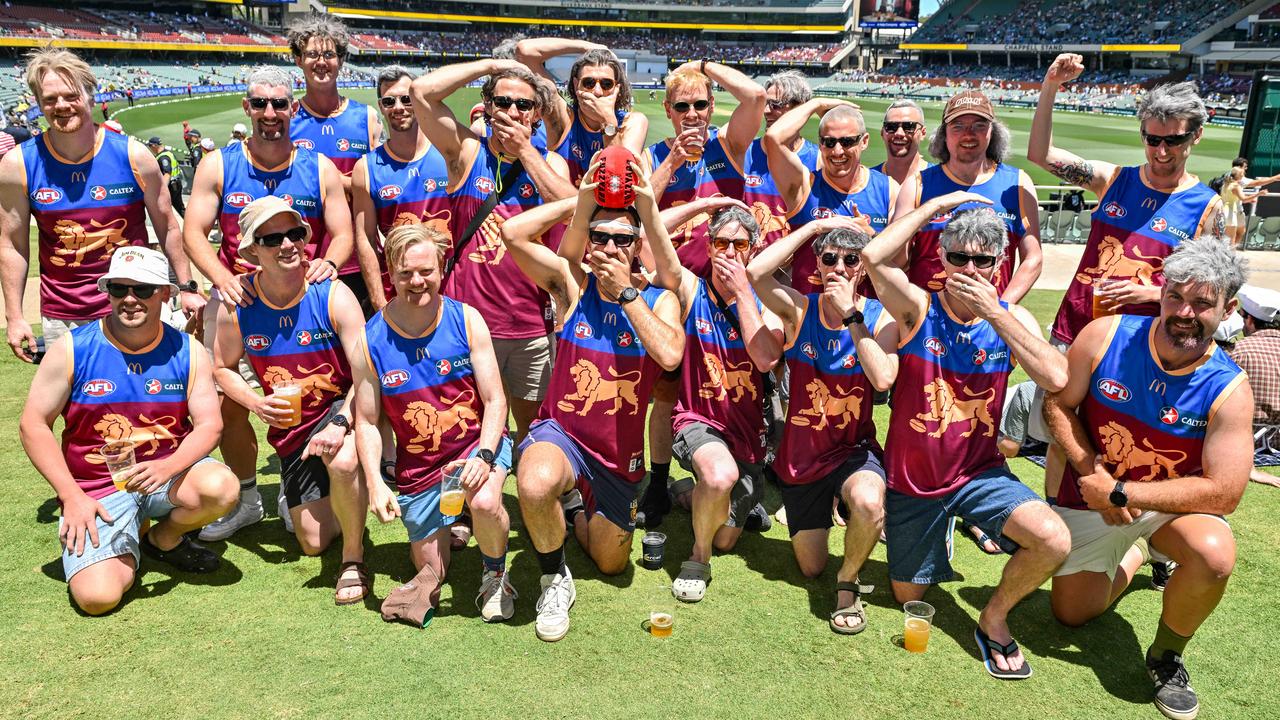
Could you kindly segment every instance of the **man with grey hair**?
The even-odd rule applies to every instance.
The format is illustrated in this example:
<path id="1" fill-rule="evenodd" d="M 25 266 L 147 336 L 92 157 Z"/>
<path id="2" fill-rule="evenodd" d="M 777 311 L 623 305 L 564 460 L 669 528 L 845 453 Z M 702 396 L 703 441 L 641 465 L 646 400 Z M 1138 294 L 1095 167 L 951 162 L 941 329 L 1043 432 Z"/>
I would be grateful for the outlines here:
<path id="1" fill-rule="evenodd" d="M 789 232 L 787 204 L 770 172 L 763 134 L 752 142 L 747 151 L 744 163 L 745 186 L 743 200 L 751 210 L 761 228 L 764 244 L 769 245 Z M 773 74 L 764 83 L 766 99 L 764 115 L 766 132 L 788 111 L 811 100 L 813 93 L 804 75 L 794 69 Z M 788 148 L 797 155 L 808 172 L 815 172 L 821 167 L 821 157 L 817 145 L 806 139 L 798 130 L 792 137 L 784 140 Z"/>
<path id="2" fill-rule="evenodd" d="M 349 36 L 347 29 L 340 21 L 330 15 L 314 15 L 289 30 L 288 41 L 293 60 L 305 78 L 305 93 L 297 102 L 297 108 L 290 127 L 290 138 L 295 144 L 314 150 L 332 161 L 341 174 L 343 189 L 348 202 L 351 196 L 352 171 L 357 161 L 376 145 L 382 133 L 377 113 L 373 108 L 340 94 L 338 84 L 348 52 Z M 353 253 L 339 269 L 340 278 L 355 294 L 366 314 L 371 314 L 368 288 L 362 276 L 358 253 Z"/>
<path id="3" fill-rule="evenodd" d="M 1247 376 L 1212 340 L 1216 328 L 1237 309 L 1234 295 L 1245 279 L 1245 262 L 1223 238 L 1209 237 L 1184 241 L 1165 261 L 1158 316 L 1118 315 L 1092 321 L 1078 334 L 1067 353 L 1068 379 L 1065 388 L 1046 394 L 1045 413 L 1052 435 L 1065 452 L 1068 464 L 1062 476 L 1046 478 L 1046 492 L 1056 495 L 1056 511 L 1070 529 L 1072 551 L 1053 579 L 1050 603 L 1059 622 L 1077 627 L 1102 614 L 1124 591 L 1147 556 L 1177 562 L 1177 570 L 1168 581 L 1158 628 L 1145 658 L 1158 709 L 1172 719 L 1194 718 L 1200 707 L 1181 658 L 1190 639 L 1220 601 L 1235 563 L 1235 540 L 1224 517 L 1235 510 L 1248 483 L 1253 457 L 1252 426 L 1254 398 Z"/>
<path id="4" fill-rule="evenodd" d="M 890 389 L 898 373 L 898 325 L 880 303 L 857 292 L 865 272 L 859 254 L 869 240 L 850 217 L 834 216 L 815 220 L 761 252 L 748 268 L 749 279 L 767 308 L 782 319 L 791 398 L 784 435 L 772 467 L 779 478 L 793 552 L 801 572 L 808 578 L 818 577 L 827 565 L 833 501 L 840 498 L 850 511 L 844 534 L 844 558 L 836 576 L 836 601 L 828 626 L 837 634 L 856 634 L 865 629 L 867 619 L 860 595 L 870 590 L 859 584 L 859 573 L 883 530 L 886 478 L 872 413 L 873 395 Z M 806 243 L 812 246 L 822 274 L 823 288 L 804 295 L 778 282 L 774 274 Z"/>
<path id="5" fill-rule="evenodd" d="M 1039 215 L 1034 185 L 1026 172 L 1006 163 L 1010 140 L 1008 128 L 995 117 L 994 107 L 986 96 L 978 90 L 965 90 L 950 98 L 944 108 L 942 122 L 934 133 L 927 152 L 941 164 L 927 168 L 903 184 L 893 215 L 896 220 L 931 199 L 959 191 L 969 192 L 988 198 L 991 208 L 1005 224 L 1009 242 L 992 280 L 1004 301 L 1018 303 L 1033 286 L 1041 271 L 1042 258 L 1039 237 Z M 949 217 L 935 217 L 921 228 L 900 260 L 912 282 L 929 292 L 941 291 L 948 275 L 938 253 L 939 239 Z"/>
<path id="6" fill-rule="evenodd" d="M 1225 220 L 1217 195 L 1186 170 L 1192 149 L 1200 140 L 1208 113 L 1192 82 L 1158 86 L 1147 92 L 1139 104 L 1138 115 L 1146 158 L 1144 165 L 1123 167 L 1107 162 L 1086 160 L 1054 145 L 1052 134 L 1053 105 L 1059 87 L 1079 77 L 1085 68 L 1081 55 L 1066 53 L 1058 56 L 1046 73 L 1034 119 L 1028 147 L 1028 159 L 1064 181 L 1090 191 L 1099 198 L 1081 261 L 1060 307 L 1052 329 L 1053 340 L 1065 349 L 1094 317 L 1117 313 L 1156 316 L 1164 278 L 1161 264 L 1180 243 L 1205 233 L 1223 234 Z"/>
<path id="7" fill-rule="evenodd" d="M 885 452 L 889 482 L 885 503 L 889 575 L 897 602 L 920 600 L 932 584 L 952 579 L 948 553 L 953 517 L 959 517 L 988 535 L 1017 545 L 992 596 L 980 614 L 974 634 L 987 673 L 1004 680 L 1030 677 L 1031 669 L 1009 630 L 1008 615 L 1014 606 L 1048 579 L 1071 549 L 1066 527 L 1050 507 L 1012 473 L 997 446 L 998 430 L 1010 374 L 1016 364 L 1047 391 L 1059 391 L 1067 384 L 1067 360 L 1046 342 L 1030 311 L 1000 298 L 994 282 L 1008 238 L 1006 222 L 991 210 L 991 199 L 977 193 L 955 192 L 929 199 L 887 227 L 864 248 L 862 256 L 880 301 L 900 325 L 899 369 Z M 938 239 L 937 259 L 946 274 L 940 289 L 932 293 L 913 283 L 895 261 L 920 228 L 940 217 L 950 218 Z M 976 204 L 975 208 L 953 213 L 954 208 Z M 962 133 L 972 140 L 973 128 Z"/>
<path id="8" fill-rule="evenodd" d="M 926 129 L 923 110 L 915 101 L 904 98 L 895 101 L 886 109 L 881 128 L 881 136 L 886 152 L 886 160 L 873 168 L 889 176 L 901 185 L 909 178 L 932 165 L 920 154 L 920 144 L 926 136 Z"/>

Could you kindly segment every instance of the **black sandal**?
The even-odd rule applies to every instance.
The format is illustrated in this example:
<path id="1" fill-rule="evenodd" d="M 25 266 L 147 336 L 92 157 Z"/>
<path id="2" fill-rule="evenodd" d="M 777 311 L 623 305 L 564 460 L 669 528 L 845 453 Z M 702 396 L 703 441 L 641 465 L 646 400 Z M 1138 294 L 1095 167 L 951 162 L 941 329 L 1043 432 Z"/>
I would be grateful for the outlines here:
<path id="1" fill-rule="evenodd" d="M 839 604 L 839 593 L 843 591 L 852 592 L 855 598 L 849 606 L 839 607 L 830 614 L 829 626 L 833 632 L 845 635 L 856 635 L 865 629 L 867 621 L 865 611 L 861 599 L 861 594 L 868 594 L 874 590 L 874 586 L 864 585 L 855 580 L 854 582 L 840 581 L 836 583 L 836 603 Z M 851 625 L 838 625 L 835 621 L 838 617 L 846 620 L 853 618 L 858 620 L 857 624 Z"/>
<path id="2" fill-rule="evenodd" d="M 214 572 L 220 567 L 220 557 L 206 548 L 192 541 L 189 536 L 183 535 L 178 545 L 169 550 L 161 550 L 151 541 L 150 534 L 143 536 L 140 545 L 142 552 L 151 558 L 171 565 L 181 571 L 202 574 Z"/>

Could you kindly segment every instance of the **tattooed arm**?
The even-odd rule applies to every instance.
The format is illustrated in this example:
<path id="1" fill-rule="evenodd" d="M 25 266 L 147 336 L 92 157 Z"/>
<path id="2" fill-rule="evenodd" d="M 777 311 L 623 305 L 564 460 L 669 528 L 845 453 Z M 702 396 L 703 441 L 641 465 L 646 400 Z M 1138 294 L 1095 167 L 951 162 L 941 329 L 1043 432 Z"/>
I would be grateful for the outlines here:
<path id="1" fill-rule="evenodd" d="M 1081 56 L 1067 53 L 1058 56 L 1047 72 L 1040 94 L 1034 117 L 1028 145 L 1028 159 L 1060 179 L 1101 196 L 1116 170 L 1116 166 L 1105 162 L 1085 160 L 1066 150 L 1054 146 L 1052 134 L 1052 113 L 1057 92 L 1061 85 L 1077 78 L 1084 69 Z"/>

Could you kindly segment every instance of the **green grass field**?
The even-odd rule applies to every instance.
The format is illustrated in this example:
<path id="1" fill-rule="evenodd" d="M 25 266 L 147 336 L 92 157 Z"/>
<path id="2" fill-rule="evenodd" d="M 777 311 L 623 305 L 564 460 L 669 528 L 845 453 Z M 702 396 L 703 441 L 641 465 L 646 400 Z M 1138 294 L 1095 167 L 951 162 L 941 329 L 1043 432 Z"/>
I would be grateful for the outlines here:
<path id="1" fill-rule="evenodd" d="M 1141 657 L 1154 633 L 1162 596 L 1149 589 L 1146 569 L 1114 610 L 1079 631 L 1062 628 L 1050 616 L 1047 586 L 1026 599 L 1012 616 L 1013 631 L 1036 670 L 1032 680 L 1004 684 L 985 675 L 971 637 L 977 613 L 989 597 L 1003 566 L 957 536 L 955 566 L 963 578 L 930 591 L 926 599 L 939 610 L 929 652 L 913 656 L 896 645 L 903 617 L 888 591 L 884 547 L 877 546 L 861 577 L 878 588 L 868 599 L 869 628 L 857 637 L 836 636 L 826 626 L 842 538 L 832 534 L 832 564 L 820 579 L 806 581 L 795 568 L 785 527 L 744 537 L 737 550 L 714 560 L 715 579 L 704 602 L 677 608 L 674 636 L 652 639 L 639 626 L 692 545 L 687 514 L 675 512 L 661 528 L 670 535 L 664 572 L 632 567 L 619 577 L 601 577 L 572 540 L 565 545 L 579 593 L 568 637 L 552 645 L 536 640 L 532 628 L 539 573 L 520 520 L 512 478 L 507 481 L 507 507 L 512 516 L 510 568 L 519 595 L 516 617 L 506 625 L 484 625 L 473 604 L 481 564 L 475 544 L 455 556 L 439 615 L 424 631 L 380 621 L 376 601 L 340 609 L 332 601 L 337 549 L 320 558 L 303 558 L 275 516 L 214 547 L 225 558 L 222 570 L 210 576 L 186 576 L 149 563 L 120 610 L 100 619 L 81 616 L 69 605 L 58 556 L 56 502 L 17 444 L 17 419 L 33 369 L 8 357 L 0 360 L 0 433 L 14 444 L 0 450 L 0 472 L 8 500 L 0 509 L 0 545 L 6 549 L 4 602 L 0 606 L 1 717 L 358 718 L 374 717 L 829 718 L 1157 718 Z M 1272 589 L 1280 575 L 1279 491 L 1251 484 L 1232 522 L 1239 545 L 1239 564 L 1223 602 L 1189 647 L 1188 666 L 1207 718 L 1274 718 L 1280 700 L 1267 662 L 1278 643 L 1265 629 L 1280 613 Z M 226 97 L 131 111 L 120 118 L 132 134 L 176 140 L 182 118 L 220 139 L 241 115 L 234 101 Z M 412 575 L 403 527 L 374 525 L 366 542 L 378 599 Z M 1133 158 L 1085 136 L 1073 143 L 1091 156 L 1132 163 L 1140 151 L 1125 122 L 1112 120 Z M 274 509 L 279 464 L 265 452 L 258 459 L 266 504 Z M 1026 303 L 1043 323 L 1051 319 L 1061 293 L 1033 290 Z M 1012 465 L 1026 483 L 1042 492 L 1044 474 L 1022 459 Z M 876 408 L 881 434 L 888 424 L 885 407 Z M 765 504 L 774 511 L 781 500 L 772 488 Z"/>

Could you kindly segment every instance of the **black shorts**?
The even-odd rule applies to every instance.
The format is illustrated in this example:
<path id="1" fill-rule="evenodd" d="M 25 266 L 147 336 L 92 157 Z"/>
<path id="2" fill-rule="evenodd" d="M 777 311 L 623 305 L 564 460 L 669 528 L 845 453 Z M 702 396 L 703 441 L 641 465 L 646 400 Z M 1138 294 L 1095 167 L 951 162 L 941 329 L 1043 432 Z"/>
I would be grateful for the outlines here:
<path id="1" fill-rule="evenodd" d="M 832 527 L 832 514 L 833 498 L 837 498 L 845 481 L 857 472 L 872 472 L 884 480 L 886 476 L 881 460 L 876 451 L 865 448 L 860 448 L 852 453 L 841 466 L 815 482 L 799 485 L 780 484 L 780 488 L 786 513 L 789 532 L 792 537 L 802 530 L 825 529 Z"/>
<path id="2" fill-rule="evenodd" d="M 330 481 L 327 468 L 321 456 L 313 455 L 305 459 L 301 457 L 312 437 L 328 426 L 331 419 L 338 413 L 342 406 L 343 398 L 337 398 L 331 405 L 326 415 L 316 426 L 299 448 L 290 454 L 280 456 L 281 472 L 281 492 L 285 495 L 287 508 L 292 508 L 328 497 L 330 493 Z"/>
<path id="3" fill-rule="evenodd" d="M 370 319 L 374 313 L 371 303 L 369 291 L 361 272 L 355 272 L 350 274 L 340 275 L 338 279 L 350 289 L 355 296 L 364 314 L 366 320 Z"/>

